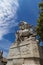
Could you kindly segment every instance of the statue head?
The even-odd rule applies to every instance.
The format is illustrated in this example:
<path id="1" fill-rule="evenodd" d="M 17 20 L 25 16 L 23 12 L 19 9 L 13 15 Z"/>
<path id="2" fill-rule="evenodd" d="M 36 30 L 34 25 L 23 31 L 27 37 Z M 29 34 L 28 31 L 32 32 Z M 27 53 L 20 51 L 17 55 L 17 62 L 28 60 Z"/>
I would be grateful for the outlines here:
<path id="1" fill-rule="evenodd" d="M 19 28 L 23 30 L 26 29 L 28 29 L 30 26 L 27 22 L 23 21 L 19 24 Z"/>

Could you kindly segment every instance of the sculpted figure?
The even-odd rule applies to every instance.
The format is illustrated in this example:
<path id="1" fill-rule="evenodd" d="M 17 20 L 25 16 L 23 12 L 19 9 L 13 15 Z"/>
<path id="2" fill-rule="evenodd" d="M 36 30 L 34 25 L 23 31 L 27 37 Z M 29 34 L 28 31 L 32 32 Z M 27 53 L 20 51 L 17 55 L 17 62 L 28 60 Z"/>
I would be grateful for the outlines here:
<path id="1" fill-rule="evenodd" d="M 37 34 L 33 33 L 33 29 L 32 28 L 28 23 L 23 21 L 23 23 L 22 21 L 19 25 L 20 31 L 19 29 L 16 33 L 16 40 L 19 44 L 21 41 L 24 41 L 24 38 L 27 37 L 29 38 L 29 36 L 35 36 Z"/>

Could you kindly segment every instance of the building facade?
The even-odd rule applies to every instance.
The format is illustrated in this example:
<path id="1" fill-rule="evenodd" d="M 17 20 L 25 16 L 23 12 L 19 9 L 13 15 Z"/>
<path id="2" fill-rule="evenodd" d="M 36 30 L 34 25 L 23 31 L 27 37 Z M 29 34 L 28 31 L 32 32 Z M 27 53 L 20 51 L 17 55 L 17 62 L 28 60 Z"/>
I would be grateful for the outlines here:
<path id="1" fill-rule="evenodd" d="M 7 59 L 3 57 L 3 53 L 4 52 L 0 51 L 0 65 L 6 65 L 7 61 Z"/>

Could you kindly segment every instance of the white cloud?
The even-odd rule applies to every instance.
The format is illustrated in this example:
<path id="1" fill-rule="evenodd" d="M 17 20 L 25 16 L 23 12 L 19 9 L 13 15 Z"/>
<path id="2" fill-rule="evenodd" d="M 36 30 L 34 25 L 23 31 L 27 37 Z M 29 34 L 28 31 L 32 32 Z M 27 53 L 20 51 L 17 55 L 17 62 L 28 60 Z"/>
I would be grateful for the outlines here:
<path id="1" fill-rule="evenodd" d="M 0 0 L 0 39 L 2 39 L 3 35 L 4 35 L 10 32 L 9 29 L 12 28 L 12 27 L 17 25 L 18 23 L 19 22 L 15 22 L 15 21 L 17 17 L 17 13 L 16 15 L 17 11 L 18 7 L 19 7 L 19 3 L 18 0 Z"/>

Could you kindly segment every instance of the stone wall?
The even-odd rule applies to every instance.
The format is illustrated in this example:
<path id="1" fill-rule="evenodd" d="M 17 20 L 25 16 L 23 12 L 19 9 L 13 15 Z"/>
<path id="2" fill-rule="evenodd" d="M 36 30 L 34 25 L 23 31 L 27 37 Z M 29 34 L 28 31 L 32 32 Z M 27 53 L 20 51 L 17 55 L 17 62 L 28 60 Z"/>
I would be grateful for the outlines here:
<path id="1" fill-rule="evenodd" d="M 7 58 L 8 59 L 8 64 L 7 65 L 11 64 L 11 65 L 22 65 L 22 64 L 25 65 L 26 64 L 27 65 L 28 64 L 28 65 L 32 65 L 33 64 L 33 65 L 42 65 L 40 64 L 40 59 L 43 59 L 42 54 L 40 54 L 40 52 L 42 53 L 40 49 L 41 49 L 38 43 L 38 40 L 32 39 L 31 38 L 26 39 L 25 41 L 23 41 L 22 43 L 20 43 L 18 47 L 16 43 L 12 45 L 10 48 L 9 53 Z M 9 61 L 11 61 L 9 62 Z M 40 51 L 39 51 L 40 50 Z M 11 63 L 10 62 L 11 62 Z"/>

